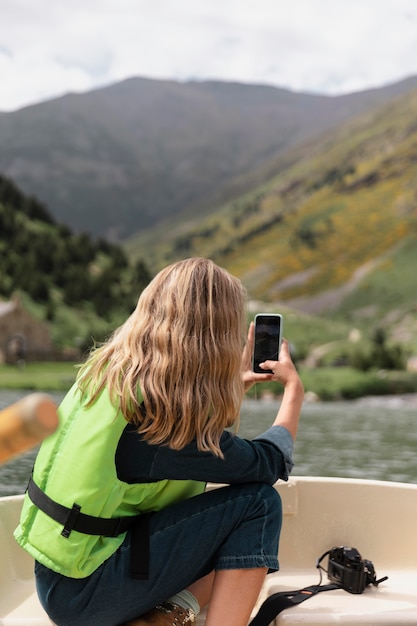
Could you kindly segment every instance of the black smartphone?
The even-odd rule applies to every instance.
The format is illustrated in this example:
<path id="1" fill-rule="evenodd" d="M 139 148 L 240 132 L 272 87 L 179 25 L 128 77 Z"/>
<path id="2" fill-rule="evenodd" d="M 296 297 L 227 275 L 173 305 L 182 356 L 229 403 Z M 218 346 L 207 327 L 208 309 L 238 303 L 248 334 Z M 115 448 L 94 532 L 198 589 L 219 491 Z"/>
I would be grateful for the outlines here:
<path id="1" fill-rule="evenodd" d="M 277 361 L 279 358 L 279 353 L 282 337 L 283 319 L 281 314 L 269 314 L 263 313 L 255 315 L 255 333 L 253 359 L 253 371 L 257 373 L 271 373 L 271 370 L 264 370 L 259 367 L 259 364 L 267 360 L 272 360 Z"/>

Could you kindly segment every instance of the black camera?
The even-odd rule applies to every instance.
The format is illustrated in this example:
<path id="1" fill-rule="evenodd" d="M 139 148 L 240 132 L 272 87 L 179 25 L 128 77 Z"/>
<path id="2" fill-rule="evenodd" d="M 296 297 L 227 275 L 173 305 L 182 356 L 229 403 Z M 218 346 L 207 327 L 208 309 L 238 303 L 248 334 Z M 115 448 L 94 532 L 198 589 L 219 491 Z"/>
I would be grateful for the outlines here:
<path id="1" fill-rule="evenodd" d="M 332 583 L 340 585 L 343 589 L 353 594 L 359 594 L 363 592 L 367 586 L 371 584 L 375 586 L 389 577 L 385 577 L 377 580 L 375 570 L 372 562 L 368 560 L 363 559 L 357 549 L 342 546 L 333 548 L 327 552 L 318 560 L 317 567 L 321 568 L 320 563 L 323 558 L 328 555 L 328 567 L 327 574 L 329 579 Z"/>

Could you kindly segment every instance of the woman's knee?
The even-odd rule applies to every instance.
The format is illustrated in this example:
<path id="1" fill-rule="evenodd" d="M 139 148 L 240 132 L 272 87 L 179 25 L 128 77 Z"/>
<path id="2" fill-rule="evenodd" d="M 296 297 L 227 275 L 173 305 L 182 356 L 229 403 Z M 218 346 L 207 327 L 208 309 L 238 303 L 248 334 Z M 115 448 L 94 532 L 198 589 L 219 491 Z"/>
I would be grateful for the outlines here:
<path id="1" fill-rule="evenodd" d="M 273 485 L 265 484 L 261 484 L 258 493 L 263 500 L 267 508 L 270 515 L 274 515 L 282 519 L 282 503 L 280 495 Z"/>
<path id="2" fill-rule="evenodd" d="M 280 495 L 274 486 L 264 483 L 251 483 L 240 487 L 246 492 L 246 495 L 251 495 L 250 504 L 253 514 L 259 514 L 263 517 L 267 517 L 281 523 L 282 517 L 282 504 Z"/>

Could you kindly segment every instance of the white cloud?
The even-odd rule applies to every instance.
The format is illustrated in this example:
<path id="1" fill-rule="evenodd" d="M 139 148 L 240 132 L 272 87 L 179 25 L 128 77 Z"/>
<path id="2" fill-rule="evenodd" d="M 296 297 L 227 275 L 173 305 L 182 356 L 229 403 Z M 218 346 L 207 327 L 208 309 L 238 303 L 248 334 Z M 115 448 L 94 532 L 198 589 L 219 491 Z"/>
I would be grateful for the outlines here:
<path id="1" fill-rule="evenodd" d="M 9 110 L 71 91 L 84 91 L 133 76 L 181 79 L 218 79 L 271 84 L 298 90 L 326 93 L 343 93 L 389 83 L 417 73 L 417 7 L 414 0 L 255 0 L 176 0 L 71 0 L 1 0 L 0 51 L 0 110 Z"/>

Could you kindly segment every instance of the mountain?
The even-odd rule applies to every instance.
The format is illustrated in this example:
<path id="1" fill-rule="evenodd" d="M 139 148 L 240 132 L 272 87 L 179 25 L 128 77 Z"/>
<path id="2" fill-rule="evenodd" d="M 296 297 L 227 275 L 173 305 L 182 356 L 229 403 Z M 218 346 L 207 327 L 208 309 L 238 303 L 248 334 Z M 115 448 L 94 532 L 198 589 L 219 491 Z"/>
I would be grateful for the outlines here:
<path id="1" fill-rule="evenodd" d="M 417 107 L 417 89 L 340 126 L 288 153 L 276 163 L 276 175 L 249 193 L 213 209 L 207 218 L 189 222 L 130 241 L 131 253 L 141 250 L 152 267 L 158 267 L 178 258 L 197 254 L 211 257 L 243 280 L 252 299 L 271 302 L 275 307 L 287 306 L 302 312 L 339 319 L 370 332 L 380 325 L 388 329 L 393 339 L 417 350 L 417 308 L 416 285 L 417 231 L 417 126 L 415 118 Z"/>
<path id="2" fill-rule="evenodd" d="M 171 217 L 179 221 L 208 213 L 213 206 L 249 190 L 270 177 L 276 170 L 277 157 L 320 133 L 413 89 L 417 84 L 416 77 L 385 87 L 344 96 L 332 97 L 298 93 L 269 86 L 214 82 L 193 82 L 183 83 L 134 78 L 111 86 L 83 94 L 72 94 L 13 112 L 0 114 L 0 172 L 12 179 L 28 194 L 35 195 L 46 205 L 54 218 L 74 229 L 112 240 L 124 240 L 133 233 L 145 231 Z"/>

